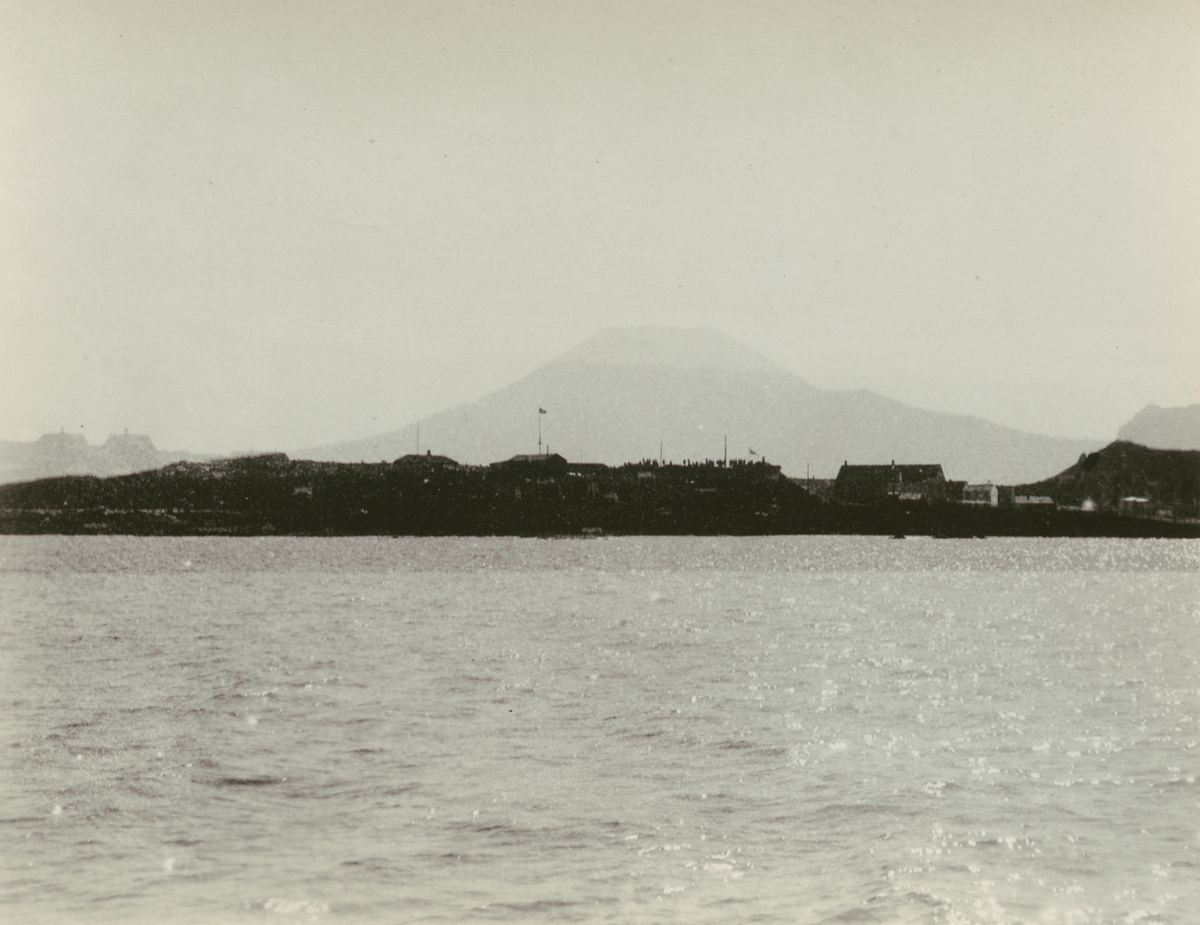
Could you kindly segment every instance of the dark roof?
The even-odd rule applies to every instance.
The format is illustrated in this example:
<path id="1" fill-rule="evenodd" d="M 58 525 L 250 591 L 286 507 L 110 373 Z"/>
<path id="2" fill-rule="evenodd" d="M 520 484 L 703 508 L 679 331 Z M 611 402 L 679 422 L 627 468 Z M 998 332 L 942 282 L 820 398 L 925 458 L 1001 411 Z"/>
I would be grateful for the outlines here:
<path id="1" fill-rule="evenodd" d="M 393 466 L 405 468 L 425 468 L 429 467 L 446 468 L 459 468 L 459 463 L 451 458 L 443 455 L 434 455 L 429 452 L 425 454 L 408 454 L 397 459 L 393 462 Z"/>
<path id="2" fill-rule="evenodd" d="M 525 465 L 547 465 L 566 464 L 566 459 L 558 454 L 518 454 L 506 460 L 490 464 L 496 466 L 512 464 Z"/>
<path id="3" fill-rule="evenodd" d="M 568 461 L 559 454 L 519 454 L 507 460 L 491 463 L 489 468 L 496 470 L 532 473 L 565 473 L 568 468 Z"/>
<path id="4" fill-rule="evenodd" d="M 839 469 L 838 480 L 846 479 L 855 480 L 871 480 L 882 479 L 890 481 L 895 480 L 906 482 L 941 481 L 945 479 L 941 464 L 919 464 L 851 465 L 847 463 Z"/>
<path id="5" fill-rule="evenodd" d="M 155 449 L 151 438 L 147 435 L 124 433 L 126 434 L 110 434 L 106 441 L 106 446 L 113 446 L 146 448 L 151 450 Z"/>
<path id="6" fill-rule="evenodd" d="M 565 463 L 565 459 L 558 454 L 518 454 L 502 462 L 517 463 L 546 463 L 555 460 L 563 460 Z"/>

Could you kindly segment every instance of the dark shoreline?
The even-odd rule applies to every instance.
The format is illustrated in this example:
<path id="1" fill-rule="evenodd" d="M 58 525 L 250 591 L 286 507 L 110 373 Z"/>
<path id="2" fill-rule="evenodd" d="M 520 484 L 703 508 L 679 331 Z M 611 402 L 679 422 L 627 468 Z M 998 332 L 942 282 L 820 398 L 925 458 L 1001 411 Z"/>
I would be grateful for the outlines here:
<path id="1" fill-rule="evenodd" d="M 939 501 L 887 499 L 867 504 L 852 504 L 815 496 L 768 464 L 662 466 L 647 462 L 619 467 L 530 464 L 465 467 L 435 457 L 376 464 L 340 464 L 290 460 L 282 454 L 199 464 L 184 463 L 137 474 L 105 478 L 68 476 L 0 487 L 0 535 L 263 536 L 394 536 L 807 535 L 1095 537 L 1200 538 L 1200 523 L 1064 509 L 1041 505 L 991 507 Z"/>

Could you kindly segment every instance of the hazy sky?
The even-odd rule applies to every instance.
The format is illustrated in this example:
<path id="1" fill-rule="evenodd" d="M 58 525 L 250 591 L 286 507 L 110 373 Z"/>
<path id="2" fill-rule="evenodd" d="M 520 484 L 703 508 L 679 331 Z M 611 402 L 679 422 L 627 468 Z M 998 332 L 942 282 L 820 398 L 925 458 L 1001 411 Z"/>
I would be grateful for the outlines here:
<path id="1" fill-rule="evenodd" d="M 217 452 L 298 447 L 379 433 L 505 385 L 604 327 L 632 324 L 703 326 L 730 333 L 821 388 L 868 388 L 923 408 L 969 413 L 1041 433 L 1107 438 L 1143 404 L 1180 405 L 1200 400 L 1200 2 L 1070 2 L 540 2 L 188 2 L 7 0 L 0 18 L 0 439 L 29 439 L 64 426 L 100 443 L 113 430 L 149 433 L 160 447 Z"/>

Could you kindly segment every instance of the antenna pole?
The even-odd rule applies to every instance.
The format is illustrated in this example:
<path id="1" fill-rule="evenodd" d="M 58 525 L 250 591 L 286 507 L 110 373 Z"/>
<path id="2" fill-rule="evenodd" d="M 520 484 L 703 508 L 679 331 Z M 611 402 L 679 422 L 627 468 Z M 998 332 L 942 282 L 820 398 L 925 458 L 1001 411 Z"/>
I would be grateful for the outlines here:
<path id="1" fill-rule="evenodd" d="M 724 454 L 723 464 L 726 468 L 728 463 L 727 440 L 727 433 L 724 438 Z"/>
<path id="2" fill-rule="evenodd" d="M 538 416 L 538 456 L 542 455 L 542 445 L 541 422 L 541 417 L 542 413 L 539 407 Z"/>

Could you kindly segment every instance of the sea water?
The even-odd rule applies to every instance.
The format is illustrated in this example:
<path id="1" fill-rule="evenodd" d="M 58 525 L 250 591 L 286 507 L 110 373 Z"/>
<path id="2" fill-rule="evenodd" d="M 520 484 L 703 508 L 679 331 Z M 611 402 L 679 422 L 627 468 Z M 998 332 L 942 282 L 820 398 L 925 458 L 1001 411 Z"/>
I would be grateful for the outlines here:
<path id="1" fill-rule="evenodd" d="M 16 922 L 185 922 L 1194 923 L 1200 920 L 1200 544 L 1192 541 L 875 539 L 858 537 L 523 539 L 1 537 L 0 542 L 0 920 Z"/>

